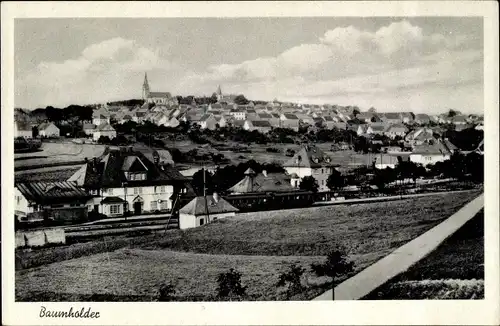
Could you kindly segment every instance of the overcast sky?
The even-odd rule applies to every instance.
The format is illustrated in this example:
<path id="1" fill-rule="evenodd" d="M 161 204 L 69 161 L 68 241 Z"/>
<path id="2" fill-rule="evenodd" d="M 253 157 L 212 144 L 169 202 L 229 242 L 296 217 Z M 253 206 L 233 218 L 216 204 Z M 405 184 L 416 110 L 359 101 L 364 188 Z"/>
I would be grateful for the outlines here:
<path id="1" fill-rule="evenodd" d="M 15 27 L 15 106 L 29 108 L 94 103 L 140 97 L 144 73 L 148 72 L 151 91 L 168 91 L 177 95 L 211 95 L 220 83 L 223 93 L 243 94 L 250 99 L 293 101 L 305 103 L 356 105 L 363 109 L 375 107 L 379 112 L 409 110 L 416 112 L 439 113 L 451 107 L 466 112 L 483 112 L 483 27 L 481 18 L 320 18 L 235 18 L 87 19 L 16 19 Z"/>

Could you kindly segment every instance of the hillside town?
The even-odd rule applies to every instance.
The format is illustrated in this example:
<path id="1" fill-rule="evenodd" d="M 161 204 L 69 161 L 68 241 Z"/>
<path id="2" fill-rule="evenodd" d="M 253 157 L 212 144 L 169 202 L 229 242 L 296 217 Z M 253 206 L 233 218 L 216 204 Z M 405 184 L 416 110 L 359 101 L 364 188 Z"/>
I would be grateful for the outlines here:
<path id="1" fill-rule="evenodd" d="M 413 178 L 423 178 L 426 173 L 463 151 L 445 137 L 446 132 L 460 132 L 470 130 L 483 133 L 483 116 L 462 114 L 452 111 L 437 115 L 417 114 L 410 112 L 377 113 L 374 109 L 362 113 L 355 107 L 343 107 L 335 105 L 310 105 L 275 101 L 256 104 L 241 95 L 224 94 L 219 85 L 213 95 L 213 103 L 198 105 L 194 99 L 191 104 L 179 104 L 178 98 L 167 92 L 151 92 L 146 74 L 142 88 L 143 104 L 132 106 L 103 103 L 92 109 L 92 119 L 88 121 L 55 120 L 20 110 L 16 111 L 15 141 L 50 141 L 76 138 L 77 134 L 84 135 L 77 140 L 83 144 L 110 144 L 99 157 L 86 157 L 83 165 L 67 179 L 35 182 L 20 182 L 16 184 L 16 218 L 21 224 L 48 220 L 63 224 L 95 219 L 159 213 L 180 214 L 179 227 L 184 228 L 199 226 L 239 210 L 215 193 L 209 204 L 193 190 L 192 176 L 182 175 L 167 148 L 147 147 L 138 148 L 129 142 L 125 146 L 111 142 L 121 135 L 118 131 L 128 124 L 162 127 L 174 134 L 181 131 L 180 126 L 216 132 L 225 128 L 266 134 L 279 130 L 305 134 L 320 131 L 333 134 L 347 132 L 369 143 L 368 152 L 373 152 L 372 167 L 379 171 L 395 170 L 406 162 L 413 165 L 415 171 L 405 171 Z M 278 172 L 269 173 L 261 169 L 258 174 L 249 166 L 241 180 L 225 189 L 220 188 L 221 194 L 296 193 L 306 190 L 328 194 L 327 198 L 332 198 L 331 192 L 350 186 L 343 179 L 339 186 L 332 184 L 335 176 L 346 168 L 334 163 L 331 157 L 313 143 L 299 143 L 296 150 L 282 155 L 290 156 L 278 168 Z M 345 141 L 333 142 L 331 147 L 339 151 L 351 149 L 355 144 Z M 464 152 L 482 153 L 482 142 Z M 71 125 L 72 134 L 64 135 L 59 129 Z M 388 177 L 387 183 L 394 182 L 397 177 Z M 241 105 L 234 102 L 239 99 L 247 103 Z M 208 197 L 206 184 L 203 195 Z M 186 205 L 186 199 L 194 196 Z M 186 207 L 178 206 L 182 201 Z M 312 181 L 312 186 L 305 186 Z"/>
<path id="2" fill-rule="evenodd" d="M 70 42 L 85 38 L 71 23 L 47 22 L 56 30 L 75 33 L 65 40 L 73 45 L 56 56 L 45 44 L 24 43 L 36 55 L 34 60 L 23 49 L 14 112 L 14 186 L 12 193 L 15 258 L 15 299 L 20 302 L 163 302 L 448 299 L 485 299 L 484 252 L 485 115 L 482 98 L 481 53 L 476 42 L 482 35 L 481 23 L 463 28 L 468 43 L 448 33 L 459 27 L 441 16 L 424 21 L 388 19 L 352 20 L 353 26 L 345 27 L 341 21 L 326 19 L 327 30 L 313 18 L 287 25 L 253 20 L 179 20 L 157 34 L 155 27 L 172 21 L 115 23 L 121 37 L 90 36 L 77 46 Z M 261 32 L 260 39 L 247 37 L 244 49 L 234 43 L 237 28 L 275 31 L 291 44 L 279 44 Z M 29 30 L 50 32 L 44 25 L 18 22 Z M 142 32 L 147 25 L 153 44 L 130 34 Z M 186 35 L 174 49 L 171 41 L 180 27 Z M 289 31 L 300 25 L 309 43 Z M 454 58 L 460 47 L 476 49 Z M 96 21 L 86 29 L 110 25 Z M 204 55 L 191 55 L 212 46 Z M 202 36 L 211 27 L 215 32 Z"/>

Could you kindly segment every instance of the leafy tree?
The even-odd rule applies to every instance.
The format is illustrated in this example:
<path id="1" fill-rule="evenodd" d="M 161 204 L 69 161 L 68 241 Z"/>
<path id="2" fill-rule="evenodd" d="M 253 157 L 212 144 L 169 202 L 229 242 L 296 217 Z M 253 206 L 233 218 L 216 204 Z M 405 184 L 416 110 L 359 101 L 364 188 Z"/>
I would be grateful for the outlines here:
<path id="1" fill-rule="evenodd" d="M 387 184 L 392 182 L 396 180 L 396 172 L 392 169 L 388 167 L 388 168 L 376 170 L 375 175 L 372 181 L 372 184 L 376 185 L 379 189 L 384 189 Z"/>
<path id="2" fill-rule="evenodd" d="M 299 185 L 299 188 L 303 190 L 310 191 L 314 192 L 314 193 L 318 192 L 319 186 L 316 179 L 312 176 L 307 176 L 303 177 Z"/>
<path id="3" fill-rule="evenodd" d="M 101 144 L 109 144 L 111 143 L 111 139 L 107 136 L 100 136 L 98 140 L 98 143 Z"/>
<path id="4" fill-rule="evenodd" d="M 447 114 L 449 116 L 447 117 L 452 117 L 456 116 L 460 114 L 460 112 L 452 109 L 450 109 Z"/>
<path id="5" fill-rule="evenodd" d="M 205 180 L 205 185 L 206 191 L 205 193 L 212 193 L 214 189 L 213 180 L 213 176 L 211 172 L 207 171 L 205 171 L 205 176 L 203 176 L 204 172 L 204 169 L 201 169 L 194 173 L 194 174 L 191 182 L 193 189 L 198 196 L 202 196 L 204 194 L 204 178 Z"/>
<path id="6" fill-rule="evenodd" d="M 336 278 L 344 276 L 349 274 L 353 272 L 354 268 L 354 263 L 348 260 L 348 258 L 344 248 L 338 247 L 328 253 L 326 259 L 323 263 L 317 264 L 313 263 L 311 266 L 312 271 L 318 276 L 327 276 L 332 278 L 332 289 L 334 289 L 336 282 Z"/>
<path id="7" fill-rule="evenodd" d="M 376 109 L 373 107 L 372 107 L 367 111 L 371 113 L 376 113 Z"/>
<path id="8" fill-rule="evenodd" d="M 302 267 L 294 264 L 290 266 L 288 270 L 280 274 L 279 279 L 276 285 L 279 287 L 287 287 L 287 293 L 288 297 L 301 292 L 304 288 L 301 281 L 302 276 L 306 270 Z"/>
<path id="9" fill-rule="evenodd" d="M 246 293 L 246 286 L 242 286 L 241 281 L 241 273 L 231 268 L 228 272 L 220 273 L 217 278 L 218 287 L 217 288 L 217 296 L 221 298 L 231 298 L 244 296 Z"/>
<path id="10" fill-rule="evenodd" d="M 239 105 L 245 105 L 249 103 L 249 102 L 245 97 L 245 96 L 241 94 L 237 96 L 234 99 L 234 103 L 235 103 Z"/>
<path id="11" fill-rule="evenodd" d="M 174 295 L 176 291 L 174 286 L 170 281 L 169 283 L 163 284 L 160 287 L 159 292 L 159 296 L 158 300 L 162 302 L 172 301 Z"/>
<path id="12" fill-rule="evenodd" d="M 335 169 L 333 169 L 333 171 L 328 178 L 326 184 L 329 189 L 333 191 L 341 188 L 344 187 L 345 183 L 345 179 L 340 172 Z"/>

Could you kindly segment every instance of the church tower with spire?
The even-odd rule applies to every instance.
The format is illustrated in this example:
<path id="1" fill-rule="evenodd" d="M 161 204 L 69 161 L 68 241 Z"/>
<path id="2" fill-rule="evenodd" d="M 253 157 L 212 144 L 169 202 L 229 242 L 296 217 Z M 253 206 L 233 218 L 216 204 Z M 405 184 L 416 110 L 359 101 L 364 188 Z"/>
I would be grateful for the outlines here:
<path id="1" fill-rule="evenodd" d="M 145 75 L 142 90 L 142 98 L 145 100 L 147 100 L 149 97 L 150 90 L 148 81 L 147 77 L 147 73 L 145 73 Z"/>
<path id="2" fill-rule="evenodd" d="M 219 84 L 216 92 L 217 100 L 218 102 L 222 101 L 223 96 L 222 95 L 221 87 Z"/>

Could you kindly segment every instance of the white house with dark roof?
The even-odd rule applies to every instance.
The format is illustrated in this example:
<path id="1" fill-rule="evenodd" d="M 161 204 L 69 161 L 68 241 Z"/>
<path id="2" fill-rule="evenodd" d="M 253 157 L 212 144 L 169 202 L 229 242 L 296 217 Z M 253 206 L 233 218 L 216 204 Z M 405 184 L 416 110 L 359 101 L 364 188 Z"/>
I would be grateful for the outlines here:
<path id="1" fill-rule="evenodd" d="M 153 161 L 149 159 L 147 155 L 140 151 L 129 147 L 117 149 L 107 149 L 102 156 L 89 161 L 72 176 L 68 180 L 87 190 L 93 197 L 92 203 L 88 205 L 88 210 L 96 210 L 100 213 L 110 216 L 123 216 L 127 211 L 137 215 L 145 212 L 166 211 L 171 210 L 177 195 L 188 192 L 187 180 L 173 166 L 160 164 L 161 159 L 159 153 L 152 153 Z"/>
<path id="2" fill-rule="evenodd" d="M 15 121 L 14 126 L 14 138 L 22 137 L 23 138 L 29 138 L 27 139 L 33 138 L 33 134 L 31 125 L 23 121 Z"/>
<path id="3" fill-rule="evenodd" d="M 93 139 L 94 141 L 98 141 L 101 136 L 106 137 L 110 139 L 112 139 L 116 137 L 116 130 L 109 124 L 101 124 L 96 127 L 93 133 Z"/>
<path id="4" fill-rule="evenodd" d="M 196 197 L 179 210 L 179 229 L 185 229 L 197 227 L 214 222 L 216 220 L 234 216 L 239 210 L 233 206 L 224 199 L 220 197 L 215 193 L 212 195 Z"/>
<path id="5" fill-rule="evenodd" d="M 292 158 L 285 162 L 283 166 L 287 173 L 290 175 L 296 174 L 301 179 L 306 176 L 313 176 L 318 183 L 320 192 L 321 191 L 329 190 L 326 184 L 327 179 L 333 171 L 334 167 L 331 158 L 316 146 L 311 146 L 307 145 L 300 149 Z M 298 188 L 299 184 L 295 178 L 295 184 L 291 185 Z"/>
<path id="6" fill-rule="evenodd" d="M 269 121 L 263 120 L 245 120 L 245 122 L 243 126 L 243 129 L 250 131 L 256 130 L 262 133 L 266 133 L 270 131 L 271 131 L 272 127 Z"/>
<path id="7" fill-rule="evenodd" d="M 384 131 L 384 135 L 386 135 L 388 137 L 393 139 L 398 136 L 403 138 L 408 132 L 409 131 L 407 127 L 403 124 L 399 123 L 401 124 L 393 124 L 387 127 Z"/>
<path id="8" fill-rule="evenodd" d="M 60 130 L 54 123 L 50 122 L 44 122 L 38 126 L 38 135 L 42 137 L 59 137 L 60 135 Z"/>
<path id="9" fill-rule="evenodd" d="M 438 139 L 431 143 L 427 143 L 415 146 L 410 156 L 410 161 L 426 166 L 430 164 L 434 164 L 440 162 L 450 159 L 451 156 L 455 150 L 457 150 L 456 146 L 454 145 L 446 139 L 444 140 Z"/>

